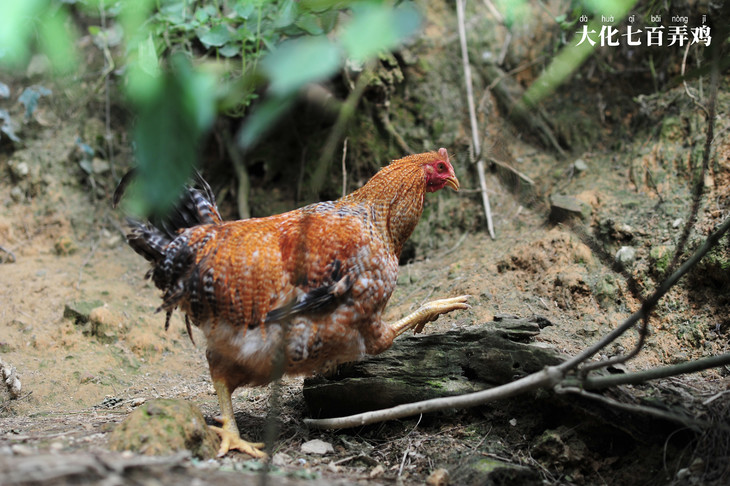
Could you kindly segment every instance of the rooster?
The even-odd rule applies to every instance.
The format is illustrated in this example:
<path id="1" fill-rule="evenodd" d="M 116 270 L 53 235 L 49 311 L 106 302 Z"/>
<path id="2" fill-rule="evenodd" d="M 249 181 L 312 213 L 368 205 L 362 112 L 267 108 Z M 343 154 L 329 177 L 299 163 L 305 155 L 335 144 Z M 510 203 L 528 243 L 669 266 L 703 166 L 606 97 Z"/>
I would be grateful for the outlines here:
<path id="1" fill-rule="evenodd" d="M 466 296 L 436 300 L 422 306 L 413 313 L 393 323 L 383 322 L 382 313 L 396 285 L 400 252 L 422 215 L 426 193 L 449 187 L 458 192 L 459 184 L 445 148 L 438 151 L 412 155 L 392 162 L 374 175 L 363 187 L 336 201 L 321 202 L 275 216 L 228 222 L 222 221 L 209 185 L 198 175 L 198 188 L 187 187 L 175 209 L 166 219 L 143 222 L 130 220 L 129 245 L 153 265 L 147 275 L 163 293 L 160 309 L 167 313 L 166 329 L 174 309 L 182 310 L 189 334 L 191 322 L 203 332 L 207 342 L 206 356 L 222 414 L 221 427 L 211 427 L 221 438 L 219 457 L 234 449 L 256 457 L 265 457 L 264 444 L 242 440 L 234 416 L 231 394 L 238 386 L 266 384 L 284 375 L 308 375 L 388 349 L 397 336 L 411 329 L 418 334 L 425 324 L 450 311 L 469 308 Z M 116 206 L 133 173 L 127 173 L 114 193 Z"/>

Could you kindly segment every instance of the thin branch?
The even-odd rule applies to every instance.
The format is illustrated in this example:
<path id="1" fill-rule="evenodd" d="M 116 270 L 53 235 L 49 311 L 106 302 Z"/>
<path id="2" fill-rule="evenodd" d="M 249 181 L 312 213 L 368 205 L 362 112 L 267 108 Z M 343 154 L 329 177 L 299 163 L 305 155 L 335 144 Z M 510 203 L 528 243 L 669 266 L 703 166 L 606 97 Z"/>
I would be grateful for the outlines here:
<path id="1" fill-rule="evenodd" d="M 632 412 L 637 412 L 646 414 L 683 425 L 694 429 L 701 428 L 707 429 L 716 427 L 716 425 L 706 421 L 700 420 L 690 417 L 683 416 L 656 408 L 640 405 L 624 403 L 602 395 L 588 392 L 582 389 L 575 387 L 565 387 L 559 386 L 554 389 L 558 393 L 572 393 L 598 401 L 613 407 Z"/>
<path id="2" fill-rule="evenodd" d="M 603 376 L 587 377 L 579 382 L 584 389 L 601 389 L 619 385 L 630 384 L 641 384 L 651 380 L 659 379 L 684 374 L 696 372 L 711 368 L 718 367 L 730 364 L 730 353 L 719 355 L 681 363 L 669 366 L 630 373 Z"/>
<path id="3" fill-rule="evenodd" d="M 8 254 L 10 259 L 9 262 L 14 263 L 17 261 L 15 254 L 10 250 L 2 246 L 0 246 L 0 251 L 5 253 Z"/>
<path id="4" fill-rule="evenodd" d="M 485 170 L 484 163 L 481 157 L 481 151 L 473 92 L 471 70 L 468 55 L 465 25 L 464 0 L 457 0 L 457 11 L 458 25 L 463 65 L 472 136 L 473 152 L 473 156 L 477 161 L 477 170 L 480 182 L 481 192 L 489 234 L 492 239 L 495 239 L 495 235 L 493 225 L 489 200 L 484 173 Z"/>
<path id="5" fill-rule="evenodd" d="M 555 365 L 512 382 L 493 388 L 473 393 L 451 397 L 438 398 L 401 405 L 387 409 L 372 411 L 344 417 L 324 419 L 304 419 L 305 424 L 311 427 L 322 429 L 336 429 L 362 426 L 383 421 L 397 419 L 419 414 L 453 408 L 468 408 L 492 401 L 507 398 L 536 389 L 553 387 L 562 380 L 563 374 Z"/>
<path id="6" fill-rule="evenodd" d="M 728 218 L 709 236 L 696 252 L 667 279 L 661 285 L 654 293 L 645 300 L 640 309 L 630 316 L 618 327 L 608 334 L 601 340 L 579 354 L 560 365 L 561 370 L 565 371 L 573 369 L 594 355 L 629 329 L 655 307 L 658 302 L 676 283 L 682 277 L 714 247 L 720 239 L 730 228 L 730 218 Z"/>

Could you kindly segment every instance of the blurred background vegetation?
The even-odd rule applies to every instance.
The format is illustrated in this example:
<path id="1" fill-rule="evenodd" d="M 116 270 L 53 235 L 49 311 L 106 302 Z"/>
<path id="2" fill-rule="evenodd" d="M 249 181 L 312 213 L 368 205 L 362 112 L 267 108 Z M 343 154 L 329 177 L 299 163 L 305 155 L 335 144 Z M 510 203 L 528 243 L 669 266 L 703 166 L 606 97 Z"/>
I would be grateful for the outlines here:
<path id="1" fill-rule="evenodd" d="M 473 171 L 468 155 L 471 146 L 465 131 L 464 79 L 455 42 L 453 2 L 294 0 L 35 0 L 0 5 L 0 65 L 10 72 L 55 74 L 58 86 L 73 100 L 75 116 L 97 93 L 105 97 L 106 127 L 102 141 L 79 138 L 81 166 L 90 175 L 95 155 L 108 161 L 115 179 L 130 165 L 139 167 L 140 178 L 129 200 L 135 214 L 165 210 L 195 166 L 204 168 L 221 198 L 232 203 L 226 217 L 264 215 L 325 198 L 334 198 L 361 185 L 382 164 L 405 153 L 447 147 L 457 155 L 457 170 Z M 663 108 L 656 95 L 684 81 L 698 82 L 687 90 L 703 91 L 701 75 L 707 72 L 708 53 L 727 44 L 727 29 L 717 22 L 724 12 L 706 2 L 566 1 L 497 0 L 467 3 L 467 30 L 476 88 L 481 94 L 478 111 L 485 142 L 493 158 L 514 163 L 496 118 L 510 119 L 515 131 L 512 136 L 540 145 L 560 158 L 601 144 L 619 150 L 645 114 Z M 651 15 L 669 13 L 688 16 L 693 24 L 704 13 L 714 29 L 714 44 L 708 49 L 696 45 L 689 49 L 620 46 L 606 49 L 586 42 L 576 46 L 581 14 L 589 18 L 588 30 L 600 31 L 603 15 L 612 16 L 612 25 L 625 27 L 628 13 L 638 16 L 637 25 L 654 25 Z M 479 210 L 464 204 L 440 209 L 466 229 L 481 227 Z M 39 101 L 52 93 L 46 86 L 28 85 L 19 100 L 30 117 Z M 5 110 L 0 116 L 4 138 L 18 144 L 17 123 Z M 128 137 L 112 133 L 111 125 L 128 127 Z M 280 189 L 294 196 L 281 196 Z"/>

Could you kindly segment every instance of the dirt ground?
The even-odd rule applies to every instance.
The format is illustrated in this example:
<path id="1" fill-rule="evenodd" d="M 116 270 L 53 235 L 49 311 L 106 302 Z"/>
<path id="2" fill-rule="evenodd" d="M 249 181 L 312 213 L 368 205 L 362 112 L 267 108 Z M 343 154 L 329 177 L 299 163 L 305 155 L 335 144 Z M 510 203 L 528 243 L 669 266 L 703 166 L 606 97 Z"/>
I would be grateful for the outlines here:
<path id="1" fill-rule="evenodd" d="M 203 336 L 193 328 L 194 345 L 188 338 L 182 316 L 174 314 L 169 331 L 163 330 L 164 315 L 154 312 L 160 302 L 158 292 L 144 277 L 148 265 L 125 245 L 122 215 L 110 209 L 111 168 L 98 159 L 90 174 L 79 168 L 79 137 L 104 123 L 94 116 L 77 126 L 61 122 L 52 105 L 42 107 L 26 124 L 23 146 L 0 145 L 0 358 L 15 369 L 23 388 L 17 398 L 0 395 L 0 471 L 7 473 L 37 457 L 67 458 L 71 462 L 91 457 L 128 481 L 144 484 L 217 480 L 223 484 L 262 470 L 261 463 L 235 452 L 222 459 L 201 460 L 182 455 L 147 464 L 138 455 L 109 452 L 109 433 L 139 406 L 157 398 L 183 399 L 199 407 L 208 423 L 220 412 L 207 370 Z M 625 264 L 644 296 L 658 284 L 690 212 L 690 158 L 682 140 L 703 135 L 704 124 L 681 118 L 666 124 L 651 143 L 635 140 L 621 150 L 601 150 L 558 161 L 519 140 L 509 140 L 516 167 L 542 186 L 534 192 L 569 194 L 586 205 L 586 219 L 579 225 L 590 241 L 568 226 L 551 223 L 543 196 L 534 196 L 530 206 L 505 187 L 495 173 L 487 177 L 498 238 L 457 226 L 435 245 L 418 247 L 415 259 L 401 268 L 398 286 L 385 318 L 395 320 L 432 298 L 471 294 L 471 310 L 446 315 L 425 329 L 430 334 L 488 323 L 496 314 L 540 315 L 552 322 L 535 340 L 570 357 L 615 328 L 642 304 L 623 276 L 610 267 L 617 252 L 628 246 L 634 254 Z M 352 484 L 443 484 L 440 469 L 447 470 L 453 484 L 722 484 L 728 477 L 728 435 L 715 430 L 687 431 L 684 426 L 645 418 L 611 428 L 590 423 L 593 402 L 576 399 L 572 406 L 550 394 L 390 422 L 354 430 L 327 432 L 306 429 L 301 420 L 307 416 L 300 378 L 286 378 L 280 388 L 278 430 L 271 469 L 271 484 Z M 667 294 L 650 321 L 651 333 L 643 350 L 620 371 L 642 370 L 727 352 L 729 332 L 727 238 L 721 248 Z M 610 395 L 622 401 L 657 405 L 711 422 L 730 409 L 729 369 L 721 368 L 614 391 Z M 730 154 L 727 119 L 720 119 L 713 144 L 714 156 L 698 220 L 689 242 L 690 250 L 727 216 Z M 257 440 L 264 436 L 273 388 L 240 388 L 232 399 L 243 436 Z M 456 214 L 476 206 L 476 176 L 460 172 L 463 193 L 429 196 L 428 205 Z M 638 333 L 631 331 L 597 357 L 622 354 L 635 345 Z M 304 452 L 301 445 L 317 438 L 333 446 L 327 454 Z M 421 233 L 444 220 L 434 210 L 422 220 Z M 494 469 L 508 466 L 512 472 L 489 476 Z M 572 417 L 564 415 L 570 405 L 581 411 Z M 720 112 L 725 113 L 729 100 L 722 98 Z"/>

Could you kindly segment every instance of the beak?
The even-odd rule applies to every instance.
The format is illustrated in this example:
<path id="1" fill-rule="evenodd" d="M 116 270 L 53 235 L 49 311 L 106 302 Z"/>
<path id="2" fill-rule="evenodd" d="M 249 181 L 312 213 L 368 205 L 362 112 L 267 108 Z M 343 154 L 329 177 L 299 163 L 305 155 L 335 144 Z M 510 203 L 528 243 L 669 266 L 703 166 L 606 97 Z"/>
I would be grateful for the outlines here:
<path id="1" fill-rule="evenodd" d="M 460 187 L 460 185 L 458 179 L 454 176 L 446 178 L 446 186 L 451 187 L 454 191 L 458 192 Z"/>

